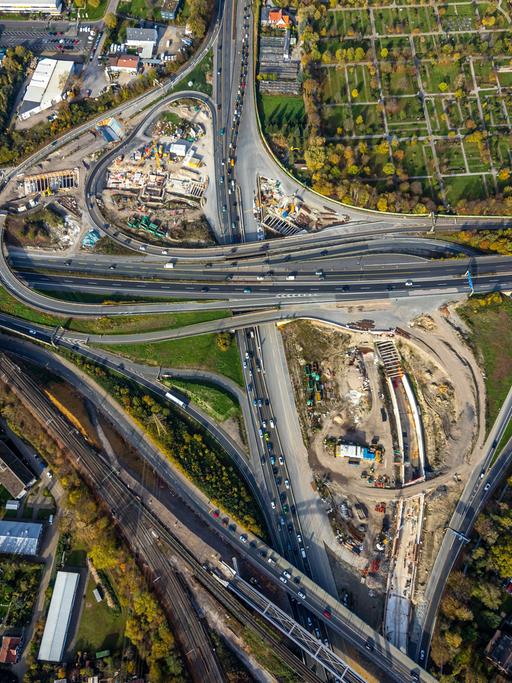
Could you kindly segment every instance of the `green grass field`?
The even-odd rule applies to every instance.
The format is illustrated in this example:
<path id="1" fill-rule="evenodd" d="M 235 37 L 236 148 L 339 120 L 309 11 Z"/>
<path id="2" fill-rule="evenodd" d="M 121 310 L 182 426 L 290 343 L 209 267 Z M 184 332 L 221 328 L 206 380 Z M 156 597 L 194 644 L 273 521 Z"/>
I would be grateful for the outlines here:
<path id="1" fill-rule="evenodd" d="M 192 324 L 214 320 L 230 316 L 230 310 L 184 312 L 110 317 L 106 316 L 91 318 L 68 318 L 41 313 L 18 301 L 0 287 L 0 311 L 39 324 L 51 326 L 61 326 L 71 331 L 81 332 L 87 334 L 123 334 L 154 331 L 166 329 L 174 329 Z M 105 300 L 100 296 L 100 301 Z"/>
<path id="2" fill-rule="evenodd" d="M 241 416 L 241 411 L 237 400 L 228 393 L 221 389 L 212 385 L 199 382 L 176 379 L 166 380 L 165 384 L 171 388 L 175 388 L 179 391 L 187 395 L 194 403 L 217 421 L 222 422 L 232 417 L 237 418 Z"/>
<path id="3" fill-rule="evenodd" d="M 264 129 L 266 125 L 271 124 L 281 126 L 286 123 L 290 125 L 302 125 L 305 120 L 305 111 L 302 97 L 298 96 L 272 95 L 260 95 L 259 99 L 260 105 L 260 113 L 262 126 Z"/>
<path id="4" fill-rule="evenodd" d="M 99 346 L 130 359 L 152 365 L 158 365 L 164 367 L 189 368 L 196 368 L 214 371 L 226 376 L 243 386 L 243 375 L 237 346 L 234 340 L 226 352 L 222 351 L 217 347 L 215 334 L 206 334 L 193 337 L 153 343 Z"/>
<path id="5" fill-rule="evenodd" d="M 485 299 L 477 296 L 458 308 L 458 312 L 471 330 L 471 340 L 481 357 L 486 377 L 487 403 L 486 419 L 487 431 L 492 426 L 512 383 L 512 346 L 504 340 L 512 339 L 512 302 L 508 299 L 504 299 L 501 303 L 479 304 Z"/>
<path id="6" fill-rule="evenodd" d="M 151 5 L 144 0 L 131 0 L 128 2 L 123 2 L 119 4 L 117 11 L 120 15 L 124 15 L 141 19 L 151 19 L 153 16 Z"/>
<path id="7" fill-rule="evenodd" d="M 213 53 L 211 49 L 204 57 L 200 63 L 192 70 L 188 76 L 180 81 L 170 92 L 177 92 L 185 88 L 189 88 L 188 83 L 192 82 L 190 89 L 202 92 L 208 95 L 212 95 L 212 87 L 211 82 L 212 78 L 213 58 Z"/>
<path id="8" fill-rule="evenodd" d="M 86 2 L 85 8 L 85 12 L 80 16 L 90 21 L 95 21 L 102 18 L 105 13 L 107 5 L 107 0 L 99 0 L 99 3 L 97 7 L 94 7 L 90 2 Z"/>
<path id="9" fill-rule="evenodd" d="M 104 600 L 98 604 L 93 595 L 93 591 L 95 587 L 94 581 L 90 578 L 87 585 L 85 600 L 76 639 L 76 649 L 93 653 L 107 648 L 113 652 L 118 651 L 123 647 L 126 618 L 126 613 L 116 611 L 109 608 Z"/>

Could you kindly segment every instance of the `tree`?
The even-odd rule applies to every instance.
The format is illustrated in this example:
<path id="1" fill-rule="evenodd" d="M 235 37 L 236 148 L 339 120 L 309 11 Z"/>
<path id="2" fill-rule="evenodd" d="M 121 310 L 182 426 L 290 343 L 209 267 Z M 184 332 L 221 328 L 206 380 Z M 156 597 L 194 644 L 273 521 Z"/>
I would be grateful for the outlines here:
<path id="1" fill-rule="evenodd" d="M 377 210 L 383 212 L 387 211 L 388 207 L 388 203 L 386 198 L 382 196 L 378 199 L 377 206 Z"/>
<path id="2" fill-rule="evenodd" d="M 393 175 L 395 172 L 395 165 L 390 162 L 389 162 L 384 165 L 382 171 L 383 169 L 384 174 L 389 175 Z"/>
<path id="3" fill-rule="evenodd" d="M 446 82 L 442 81 L 443 82 L 440 82 L 438 87 L 439 87 L 440 92 L 444 92 L 448 91 L 449 86 L 448 85 Z"/>
<path id="4" fill-rule="evenodd" d="M 359 95 L 359 93 L 358 89 L 354 88 L 351 92 L 351 96 L 353 99 L 357 99 Z"/>
<path id="5" fill-rule="evenodd" d="M 106 27 L 110 30 L 112 30 L 116 27 L 117 23 L 117 19 L 114 13 L 108 12 L 104 17 L 104 23 Z"/>
<path id="6" fill-rule="evenodd" d="M 232 339 L 230 332 L 221 332 L 216 335 L 216 342 L 217 346 L 221 351 L 226 352 L 230 348 Z"/>

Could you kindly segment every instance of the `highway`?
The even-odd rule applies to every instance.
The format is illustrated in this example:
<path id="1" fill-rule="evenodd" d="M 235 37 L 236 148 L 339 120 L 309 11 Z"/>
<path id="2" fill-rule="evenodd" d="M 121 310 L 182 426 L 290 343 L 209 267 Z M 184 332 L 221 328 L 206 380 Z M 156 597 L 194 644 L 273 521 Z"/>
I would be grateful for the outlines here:
<path id="1" fill-rule="evenodd" d="M 151 508 L 151 495 L 147 492 L 136 496 L 134 480 L 122 471 L 113 470 L 100 454 L 86 443 L 77 430 L 72 428 L 51 402 L 30 382 L 13 362 L 1 355 L 0 360 L 0 376 L 14 389 L 18 396 L 44 424 L 59 444 L 71 454 L 75 465 L 85 476 L 114 519 L 115 523 L 138 560 L 152 575 L 154 588 L 170 612 L 170 618 L 180 638 L 192 678 L 199 683 L 206 681 L 217 683 L 224 678 L 203 623 L 197 616 L 174 565 L 166 556 L 170 549 L 181 558 L 205 587 L 239 620 L 256 630 L 296 673 L 303 680 L 318 683 L 319 679 L 281 642 L 230 594 L 178 541 Z M 42 362 L 37 350 L 24 350 L 23 356 L 28 355 L 32 361 Z M 360 681 L 355 675 L 350 681 Z"/>
<path id="2" fill-rule="evenodd" d="M 511 395 L 493 432 L 483 464 L 477 467 L 454 514 L 427 586 L 427 609 L 419 616 L 421 637 L 412 646 L 410 659 L 338 602 L 320 545 L 311 541 L 317 533 L 304 513 L 304 489 L 297 470 L 296 436 L 286 423 L 292 424 L 294 407 L 286 395 L 286 410 L 278 408 L 279 390 L 277 377 L 266 378 L 264 370 L 276 348 L 274 340 L 263 353 L 259 325 L 306 314 L 321 320 L 320 304 L 468 293 L 468 270 L 479 293 L 512 289 L 512 257 L 469 255 L 463 247 L 417 237 L 432 228 L 432 217 L 398 217 L 351 208 L 313 194 L 281 170 L 259 137 L 254 90 L 250 6 L 242 3 L 222 3 L 199 52 L 161 88 L 157 88 L 109 112 L 126 118 L 146 107 L 147 117 L 89 169 L 84 188 L 86 221 L 135 254 L 131 257 L 66 258 L 13 251 L 7 258 L 1 218 L 0 282 L 12 295 L 34 308 L 68 317 L 137 314 L 176 311 L 230 309 L 236 316 L 174 330 L 128 335 L 88 335 L 48 328 L 0 314 L 0 326 L 34 341 L 63 347 L 120 373 L 164 399 L 166 390 L 155 376 L 132 363 L 87 345 L 155 341 L 237 328 L 249 399 L 242 402 L 248 434 L 250 457 L 219 427 L 192 404 L 185 412 L 205 428 L 235 463 L 262 509 L 275 551 L 251 534 L 245 540 L 234 522 L 227 529 L 213 516 L 211 503 L 169 464 L 116 404 L 101 395 L 103 407 L 127 439 L 209 527 L 228 540 L 261 573 L 294 600 L 294 614 L 300 622 L 310 613 L 319 627 L 349 643 L 393 681 L 434 680 L 413 662 L 425 666 L 436 613 L 446 579 L 479 511 L 509 465 L 509 450 L 503 453 L 492 468 L 486 469 L 512 411 Z M 164 244 L 151 244 L 108 223 L 102 215 L 101 197 L 107 168 L 114 158 L 138 146 L 160 114 L 170 103 L 185 97 L 198 100 L 212 119 L 218 225 L 214 226 L 220 245 L 205 249 L 170 248 Z M 256 243 L 252 202 L 257 172 L 280 178 L 288 191 L 339 211 L 341 223 L 321 232 Z M 137 517 L 148 523 L 141 531 L 129 514 L 117 523 L 156 576 L 169 575 L 169 585 L 161 599 L 170 601 L 176 589 L 185 631 L 182 638 L 198 641 L 196 666 L 205 680 L 222 680 L 206 634 L 186 620 L 187 601 L 159 544 L 148 531 L 149 519 L 163 539 L 167 532 L 144 506 L 138 506 Z M 127 502 L 123 509 L 133 509 L 133 497 L 115 473 L 104 481 L 104 464 L 89 455 L 81 467 L 108 504 L 115 507 L 116 495 Z M 212 47 L 214 55 L 213 98 L 191 90 L 168 94 L 192 70 Z M 4 175 L 0 190 L 14 177 L 89 129 L 108 113 L 73 129 Z M 80 292 L 129 298 L 156 298 L 163 301 L 109 304 L 79 303 L 52 298 L 44 292 Z M 502 227 L 510 219 L 438 217 L 436 229 L 458 230 L 479 227 Z M 291 660 L 303 680 L 317 680 L 305 666 Z M 49 354 L 24 342 L 25 353 L 40 358 Z M 431 256 L 456 255 L 456 259 L 426 260 Z M 215 581 L 198 571 L 211 591 Z M 240 584 L 246 599 L 259 600 Z M 358 680 L 352 672 L 344 680 Z M 162 267 L 171 260 L 173 268 Z M 4 349 L 12 343 L 3 339 Z"/>
<path id="3" fill-rule="evenodd" d="M 464 545 L 468 542 L 470 533 L 479 514 L 509 470 L 512 463 L 512 442 L 508 442 L 493 463 L 497 447 L 512 417 L 512 387 L 511 387 L 485 443 L 482 455 L 466 485 L 453 514 L 444 536 L 427 584 L 423 600 L 423 609 L 417 611 L 416 620 L 420 635 L 415 641 L 410 642 L 409 652 L 422 666 L 426 664 L 439 606 L 448 577 Z"/>
<path id="4" fill-rule="evenodd" d="M 139 453 L 173 490 L 178 491 L 180 496 L 194 512 L 203 518 L 205 522 L 236 547 L 243 556 L 271 581 L 284 590 L 331 630 L 355 647 L 379 667 L 384 667 L 388 676 L 397 681 L 409 680 L 410 671 L 415 669 L 414 662 L 394 647 L 302 572 L 256 537 L 247 533 L 248 541 L 242 541 L 237 532 L 223 526 L 220 519 L 212 516 L 212 507 L 207 498 L 200 492 L 165 459 L 152 443 L 147 441 L 139 428 L 135 426 L 120 407 L 101 390 L 95 401 L 112 421 L 125 439 L 137 449 Z M 2 346 L 19 353 L 22 346 L 24 354 L 28 354 L 37 362 L 48 363 L 51 357 L 53 365 L 66 363 L 41 348 L 14 340 L 10 341 L 3 339 Z M 144 378 L 132 375 L 121 363 L 115 370 L 146 386 Z M 89 350 L 78 347 L 71 350 L 90 358 Z M 281 580 L 284 572 L 288 572 L 293 579 L 284 584 Z M 434 679 L 421 671 L 421 681 L 430 681 Z M 90 379 L 87 384 L 91 387 L 93 383 Z M 268 508 L 262 512 L 268 515 Z"/>

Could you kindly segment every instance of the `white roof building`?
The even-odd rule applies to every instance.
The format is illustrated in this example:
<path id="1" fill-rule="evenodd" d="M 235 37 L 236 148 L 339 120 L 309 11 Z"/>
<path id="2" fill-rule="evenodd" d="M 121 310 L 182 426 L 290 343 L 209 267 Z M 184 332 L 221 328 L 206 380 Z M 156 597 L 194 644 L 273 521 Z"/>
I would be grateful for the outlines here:
<path id="1" fill-rule="evenodd" d="M 134 47 L 139 48 L 140 56 L 144 59 L 150 59 L 152 56 L 156 45 L 158 41 L 158 33 L 156 29 L 127 28 L 126 35 L 127 36 L 126 43 L 127 47 Z"/>
<path id="2" fill-rule="evenodd" d="M 169 144 L 169 152 L 179 157 L 185 157 L 187 153 L 187 147 L 186 143 L 182 142 L 178 142 Z"/>
<path id="3" fill-rule="evenodd" d="M 2 520 L 0 523 L 0 553 L 8 554 L 27 555 L 37 556 L 38 549 L 43 527 L 38 523 L 33 523 L 13 521 L 6 521 Z"/>
<path id="4" fill-rule="evenodd" d="M 62 4 L 61 0 L 0 0 L 0 12 L 31 13 L 41 12 L 40 13 L 56 15 L 62 13 Z"/>
<path id="5" fill-rule="evenodd" d="M 38 660 L 57 662 L 62 661 L 67 636 L 80 576 L 79 573 L 58 571 L 42 638 L 38 655 Z"/>
<path id="6" fill-rule="evenodd" d="M 65 86 L 74 67 L 74 63 L 70 61 L 57 60 L 45 58 L 39 61 L 25 92 L 23 99 L 20 105 L 18 114 L 20 119 L 26 119 L 32 115 L 49 108 L 62 100 L 62 95 L 66 88 Z"/>

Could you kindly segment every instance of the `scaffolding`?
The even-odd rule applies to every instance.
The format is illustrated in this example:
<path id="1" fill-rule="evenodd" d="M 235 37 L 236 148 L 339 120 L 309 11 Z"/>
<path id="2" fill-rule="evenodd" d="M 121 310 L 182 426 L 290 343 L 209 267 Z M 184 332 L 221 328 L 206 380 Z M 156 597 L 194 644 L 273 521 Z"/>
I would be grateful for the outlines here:
<path id="1" fill-rule="evenodd" d="M 23 178 L 24 191 L 26 195 L 37 193 L 51 194 L 61 190 L 77 189 L 79 185 L 79 168 L 68 169 L 32 175 L 28 175 Z"/>

